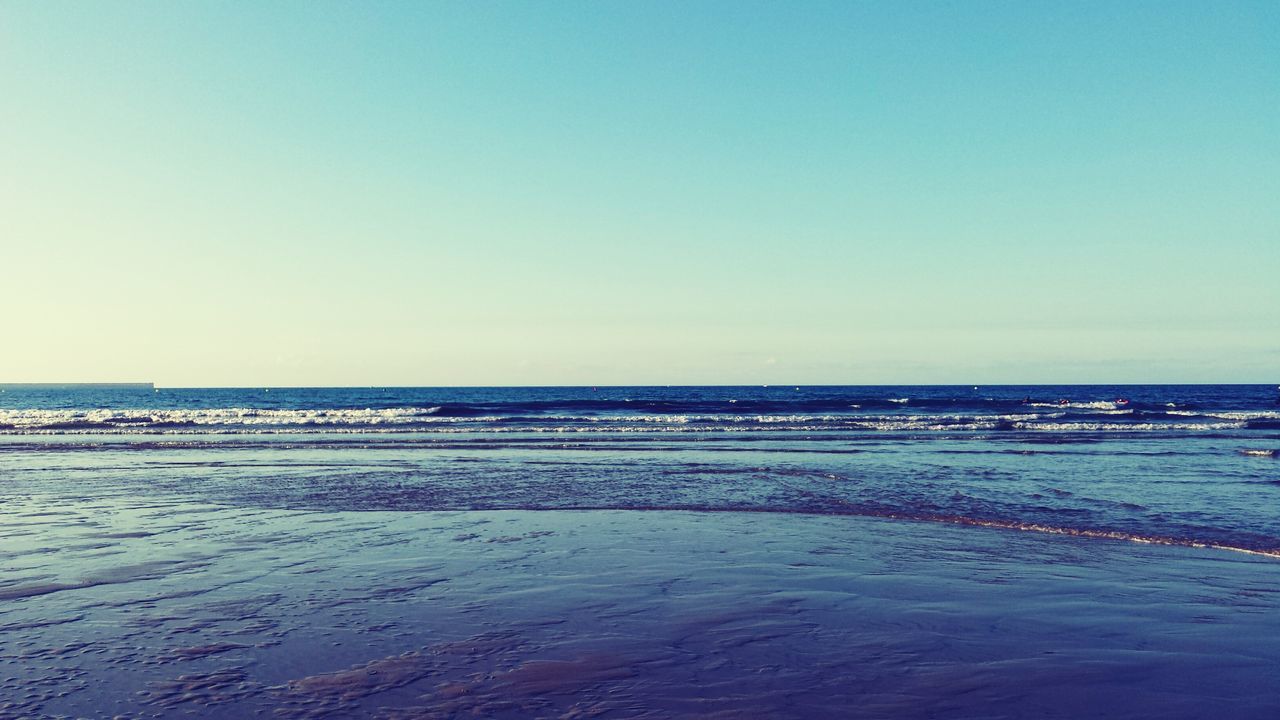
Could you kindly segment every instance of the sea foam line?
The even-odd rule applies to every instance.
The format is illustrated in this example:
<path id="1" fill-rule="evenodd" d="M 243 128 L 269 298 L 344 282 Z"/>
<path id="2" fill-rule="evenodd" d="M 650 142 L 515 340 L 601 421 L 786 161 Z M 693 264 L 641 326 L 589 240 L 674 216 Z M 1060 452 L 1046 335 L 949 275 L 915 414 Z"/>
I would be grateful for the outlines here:
<path id="1" fill-rule="evenodd" d="M 1122 541 L 1140 544 L 1226 551 L 1280 560 L 1280 547 L 1257 549 L 1207 541 L 1159 536 L 1148 536 L 1120 531 L 1065 527 L 1009 520 L 993 520 L 954 515 L 932 515 L 874 509 L 850 508 L 834 509 L 684 505 L 663 506 L 653 505 L 585 505 L 518 509 L 548 511 L 596 511 L 601 510 L 667 512 L 732 512 L 859 517 L 916 522 L 930 522 L 991 529 L 1035 533 L 1098 540 Z M 491 509 L 516 509 L 512 508 L 486 508 Z"/>

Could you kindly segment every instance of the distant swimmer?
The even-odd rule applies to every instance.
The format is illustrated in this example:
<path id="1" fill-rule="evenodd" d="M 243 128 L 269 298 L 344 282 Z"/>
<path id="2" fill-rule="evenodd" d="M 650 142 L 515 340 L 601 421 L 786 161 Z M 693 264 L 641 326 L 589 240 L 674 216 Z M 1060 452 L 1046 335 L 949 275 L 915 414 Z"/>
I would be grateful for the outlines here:
<path id="1" fill-rule="evenodd" d="M 1066 406 L 1070 404 L 1070 400 L 1063 398 L 1058 401 L 1058 405 L 1061 406 Z"/>
<path id="2" fill-rule="evenodd" d="M 1129 404 L 1129 400 L 1125 398 L 1118 398 L 1115 400 L 1115 404 L 1121 406 Z"/>

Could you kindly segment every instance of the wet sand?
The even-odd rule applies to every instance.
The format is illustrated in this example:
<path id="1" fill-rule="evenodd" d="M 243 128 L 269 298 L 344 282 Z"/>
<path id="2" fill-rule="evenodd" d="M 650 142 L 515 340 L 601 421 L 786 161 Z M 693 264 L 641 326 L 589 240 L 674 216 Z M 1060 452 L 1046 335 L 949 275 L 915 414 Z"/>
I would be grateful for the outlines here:
<path id="1" fill-rule="evenodd" d="M 246 508 L 162 498 L 147 500 L 30 493 L 6 498 L 0 509 L 0 718 L 82 717 L 321 718 L 649 718 L 1278 717 L 1280 710 L 1280 561 L 1235 553 L 917 522 L 781 513 L 642 511 L 325 511 Z"/>

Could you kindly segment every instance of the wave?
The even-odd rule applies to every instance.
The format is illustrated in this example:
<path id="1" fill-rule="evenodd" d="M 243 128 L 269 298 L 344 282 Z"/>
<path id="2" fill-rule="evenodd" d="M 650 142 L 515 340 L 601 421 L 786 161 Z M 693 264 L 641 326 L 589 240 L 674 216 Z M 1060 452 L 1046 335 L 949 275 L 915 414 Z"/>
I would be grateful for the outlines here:
<path id="1" fill-rule="evenodd" d="M 1116 401 L 1099 401 L 1075 402 L 1064 400 L 1056 402 L 1028 402 L 1027 405 L 1034 407 L 1048 407 L 1078 409 L 1086 409 L 1110 411 L 1119 410 L 1126 407 L 1128 403 L 1123 403 Z"/>
<path id="2" fill-rule="evenodd" d="M 1174 430 L 1199 432 L 1204 431 L 1238 429 L 1246 427 L 1245 423 L 1219 422 L 1146 423 L 1087 422 L 1050 422 L 1046 423 L 1015 423 L 1015 429 L 1045 432 L 1145 432 Z"/>
<path id="3" fill-rule="evenodd" d="M 1090 539 L 1112 540 L 1148 544 L 1204 549 L 1222 550 L 1280 559 L 1280 547 L 1268 548 L 1255 548 L 1214 541 L 1140 534 L 1111 530 L 1067 527 L 1015 521 L 990 520 L 958 516 L 906 517 L 902 519 L 915 519 L 971 526 L 1059 535 Z"/>
<path id="4" fill-rule="evenodd" d="M 601 401 L 411 406 L 382 408 L 262 408 L 240 407 L 179 409 L 0 409 L 0 435 L 27 434 L 209 433 L 508 432 L 737 432 L 741 431 L 844 432 L 1006 432 L 1043 433 L 1188 432 L 1280 429 L 1280 413 L 1267 411 L 1220 411 L 1204 412 L 1104 408 L 1101 403 L 1080 403 L 1076 406 L 1018 402 L 980 411 L 934 410 L 914 406 L 905 410 L 892 397 L 877 407 L 826 407 L 827 401 L 782 404 L 782 410 L 760 411 L 758 402 L 726 403 L 648 401 L 636 403 Z"/>
<path id="5" fill-rule="evenodd" d="M 104 409 L 68 410 L 27 409 L 11 410 L 0 409 L 0 423 L 13 429 L 59 429 L 114 428 L 145 426 L 236 426 L 283 425 L 359 425 L 404 424 L 429 420 L 439 408 L 341 409 L 290 409 L 213 408 L 192 410 L 168 410 L 162 409 L 128 410 Z"/>
<path id="6" fill-rule="evenodd" d="M 1038 400 L 1032 397 L 933 397 L 888 393 L 879 397 L 850 393 L 792 398 L 756 397 L 705 397 L 710 391 L 696 390 L 656 397 L 538 397 L 538 393 L 510 391 L 494 401 L 433 402 L 356 407 L 295 406 L 97 407 L 31 407 L 0 410 L 0 434 L 265 433 L 521 432 L 540 433 L 641 433 L 776 432 L 991 433 L 1074 434 L 1089 433 L 1174 433 L 1280 429 L 1280 411 L 1246 407 L 1213 407 L 1199 411 L 1186 402 L 1175 407 L 1124 400 Z M 241 393 L 243 401 L 262 402 Z"/>
<path id="7" fill-rule="evenodd" d="M 638 505 L 618 505 L 557 507 L 556 510 L 602 510 L 722 512 L 748 512 L 863 517 L 919 522 L 932 522 L 992 529 L 1065 536 L 1089 540 L 1104 540 L 1200 549 L 1220 550 L 1280 559 L 1280 546 L 1274 538 L 1255 538 L 1263 544 L 1251 544 L 1232 539 L 1216 539 L 1140 533 L 1114 529 L 1068 526 L 1009 519 L 975 517 L 966 515 L 901 510 L 884 507 L 850 505 L 832 508 L 675 505 L 636 506 Z"/>
<path id="8" fill-rule="evenodd" d="M 1217 418 L 1229 420 L 1240 420 L 1244 421 L 1261 420 L 1280 420 L 1280 412 L 1274 411 L 1205 411 L 1169 410 L 1164 413 L 1171 416 L 1178 416 L 1193 417 L 1197 416 Z"/>

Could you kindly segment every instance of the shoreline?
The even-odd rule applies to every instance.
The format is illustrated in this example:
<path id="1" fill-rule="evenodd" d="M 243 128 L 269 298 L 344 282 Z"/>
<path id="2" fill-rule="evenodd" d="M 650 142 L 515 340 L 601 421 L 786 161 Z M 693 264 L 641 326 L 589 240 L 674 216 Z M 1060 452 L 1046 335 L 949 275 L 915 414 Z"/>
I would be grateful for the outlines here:
<path id="1" fill-rule="evenodd" d="M 0 599 L 4 697 L 29 699 L 0 708 L 0 718 L 57 715 L 178 717 L 198 708 L 202 717 L 242 717 L 265 711 L 280 717 L 430 718 L 477 712 L 489 717 L 706 717 L 710 712 L 776 717 L 1014 717 L 1034 711 L 1045 716 L 1190 717 L 1226 707 L 1234 717 L 1261 718 L 1280 703 L 1280 638 L 1267 630 L 1280 606 L 1276 566 L 1266 559 L 1192 548 L 1054 539 L 1038 534 L 850 516 L 624 511 L 344 511 L 256 510 L 177 501 L 91 498 L 54 509 L 32 498 L 4 504 L 6 570 L 58 589 L 37 596 Z M 1222 693 L 1249 686 L 1251 693 L 1223 706 Z M 25 553 L 52 539 L 60 540 L 61 551 Z M 70 673 L 55 693 L 42 683 Z M 758 673 L 781 673 L 776 684 Z"/>

